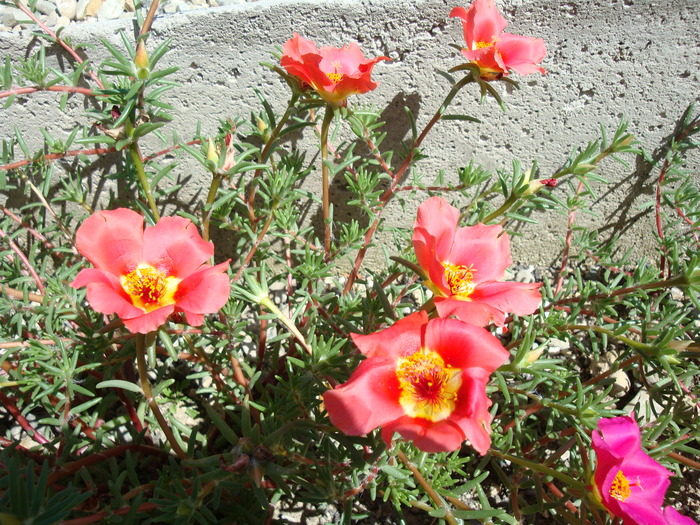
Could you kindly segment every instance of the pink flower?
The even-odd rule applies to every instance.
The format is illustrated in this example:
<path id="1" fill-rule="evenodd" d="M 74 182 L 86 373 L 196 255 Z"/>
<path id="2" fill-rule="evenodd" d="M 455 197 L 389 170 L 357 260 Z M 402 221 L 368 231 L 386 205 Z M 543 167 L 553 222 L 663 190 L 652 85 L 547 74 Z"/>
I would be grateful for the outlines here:
<path id="1" fill-rule="evenodd" d="M 592 445 L 597 457 L 597 463 L 593 478 L 595 496 L 612 515 L 622 518 L 624 525 L 657 525 L 665 522 L 662 506 L 666 490 L 670 484 L 669 477 L 671 473 L 642 450 L 640 430 L 633 415 L 599 420 L 599 430 L 594 431 L 592 437 Z M 667 517 L 672 517 L 673 508 L 667 512 Z"/>
<path id="2" fill-rule="evenodd" d="M 341 48 L 323 47 L 319 50 L 313 42 L 307 41 L 295 32 L 293 37 L 284 44 L 281 66 L 285 68 L 289 74 L 294 76 L 313 89 L 327 102 L 336 106 L 345 106 L 348 95 L 365 93 L 376 88 L 377 84 L 370 79 L 372 69 L 377 62 L 390 59 L 384 56 L 373 59 L 366 59 L 356 43 L 347 44 Z"/>
<path id="3" fill-rule="evenodd" d="M 455 316 L 463 321 L 480 326 L 486 326 L 491 321 L 500 326 L 505 322 L 505 312 L 512 312 L 518 315 L 530 315 L 537 309 L 541 301 L 540 283 L 517 283 L 500 281 L 511 262 L 508 234 L 498 225 L 479 225 L 458 228 L 459 211 L 440 197 L 432 197 L 419 206 L 417 219 L 414 225 L 413 243 L 418 263 L 426 272 L 429 279 L 427 284 L 435 293 L 435 305 L 441 317 Z"/>
<path id="4" fill-rule="evenodd" d="M 672 507 L 667 505 L 663 510 L 664 525 L 697 525 L 697 522 L 690 518 L 681 514 Z"/>
<path id="5" fill-rule="evenodd" d="M 387 329 L 368 335 L 352 334 L 353 341 L 366 358 L 353 373 L 348 381 L 323 395 L 325 406 L 332 423 L 347 435 L 363 435 L 381 426 L 384 441 L 390 443 L 395 432 L 412 441 L 419 449 L 429 452 L 454 451 L 466 440 L 483 456 L 490 447 L 490 424 L 492 417 L 488 410 L 491 402 L 486 395 L 485 388 L 491 373 L 508 360 L 509 354 L 495 337 L 484 329 L 452 319 L 429 319 L 425 312 L 417 312 L 399 321 Z"/>
<path id="6" fill-rule="evenodd" d="M 449 17 L 457 17 L 462 18 L 466 48 L 462 49 L 462 54 L 470 61 L 480 67 L 482 79 L 491 80 L 507 74 L 512 70 L 522 75 L 538 72 L 547 73 L 538 64 L 542 61 L 546 53 L 544 41 L 541 39 L 503 33 L 507 23 L 505 19 L 499 12 L 493 0 L 475 0 L 467 10 L 462 7 L 454 7 Z"/>
<path id="7" fill-rule="evenodd" d="M 96 268 L 82 269 L 70 285 L 76 289 L 87 285 L 87 299 L 93 309 L 104 314 L 116 313 L 130 332 L 149 333 L 165 323 L 173 312 L 183 312 L 189 324 L 196 326 L 203 323 L 203 314 L 216 312 L 228 301 L 230 285 L 226 272 L 228 261 L 216 266 L 204 264 L 214 253 L 214 245 L 202 239 L 197 229 L 190 220 L 180 217 L 165 217 L 152 227 L 143 228 L 143 217 L 132 210 L 122 208 L 114 210 L 97 212 L 87 218 L 77 231 L 76 244 L 78 249 Z"/>

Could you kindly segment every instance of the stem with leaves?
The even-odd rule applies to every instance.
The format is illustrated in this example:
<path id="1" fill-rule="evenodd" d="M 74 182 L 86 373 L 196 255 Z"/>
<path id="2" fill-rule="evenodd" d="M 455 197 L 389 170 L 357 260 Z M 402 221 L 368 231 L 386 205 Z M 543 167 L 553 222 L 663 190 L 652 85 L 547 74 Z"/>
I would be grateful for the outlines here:
<path id="1" fill-rule="evenodd" d="M 149 406 L 166 438 L 174 451 L 180 459 L 186 459 L 187 455 L 180 446 L 162 413 L 153 395 L 149 379 L 147 373 L 146 351 L 148 334 L 137 334 L 136 341 L 136 352 L 138 372 L 140 385 Z"/>

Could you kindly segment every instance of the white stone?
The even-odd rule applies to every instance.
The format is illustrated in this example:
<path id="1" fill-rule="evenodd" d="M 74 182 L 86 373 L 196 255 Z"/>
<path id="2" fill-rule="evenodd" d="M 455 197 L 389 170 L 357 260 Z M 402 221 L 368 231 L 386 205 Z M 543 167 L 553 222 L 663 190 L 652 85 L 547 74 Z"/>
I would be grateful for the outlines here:
<path id="1" fill-rule="evenodd" d="M 71 20 L 63 16 L 59 16 L 57 21 L 56 23 L 56 27 L 66 27 L 71 24 Z"/>
<path id="2" fill-rule="evenodd" d="M 90 0 L 79 0 L 77 6 L 76 14 L 75 19 L 78 20 L 84 20 L 86 17 L 86 11 L 88 6 L 90 2 Z"/>
<path id="3" fill-rule="evenodd" d="M 99 21 L 111 20 L 119 18 L 124 11 L 125 4 L 125 0 L 106 0 L 99 9 L 97 13 L 97 17 Z"/>
<path id="4" fill-rule="evenodd" d="M 39 0 L 36 4 L 36 10 L 43 14 L 48 15 L 56 11 L 56 5 L 53 3 L 46 0 Z"/>
<path id="5" fill-rule="evenodd" d="M 57 25 L 58 19 L 58 15 L 54 10 L 54 12 L 50 14 L 47 16 L 46 25 L 50 27 L 54 27 Z"/>
<path id="6" fill-rule="evenodd" d="M 60 15 L 70 20 L 75 19 L 77 14 L 78 4 L 77 0 L 57 0 L 57 8 Z"/>

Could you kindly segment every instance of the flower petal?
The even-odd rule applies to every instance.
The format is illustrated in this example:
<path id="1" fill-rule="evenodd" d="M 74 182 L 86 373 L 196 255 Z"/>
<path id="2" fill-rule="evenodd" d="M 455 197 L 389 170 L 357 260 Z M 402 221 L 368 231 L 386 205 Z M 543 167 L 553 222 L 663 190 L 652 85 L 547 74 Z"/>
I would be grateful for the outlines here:
<path id="1" fill-rule="evenodd" d="M 196 270 L 212 256 L 214 252 L 213 243 L 203 240 L 196 226 L 188 219 L 177 217 L 162 217 L 155 226 L 146 228 L 144 234 L 144 244 L 143 253 L 145 261 L 168 275 L 182 279 Z"/>
<path id="2" fill-rule="evenodd" d="M 420 450 L 431 453 L 444 452 L 450 452 L 459 449 L 466 438 L 460 428 L 449 419 L 434 423 L 423 419 L 404 416 L 382 427 L 382 437 L 386 443 L 390 444 L 394 433 L 397 432 L 404 438 L 411 441 Z"/>
<path id="3" fill-rule="evenodd" d="M 433 197 L 423 202 L 418 208 L 416 221 L 414 227 L 413 241 L 416 253 L 418 264 L 424 268 L 429 268 L 431 260 L 445 261 L 451 251 L 459 219 L 459 210 L 440 197 Z"/>
<path id="4" fill-rule="evenodd" d="M 363 435 L 404 415 L 404 411 L 398 401 L 400 392 L 398 380 L 395 372 L 395 361 L 381 358 L 370 358 L 360 363 L 347 382 L 323 394 L 324 403 L 330 419 L 335 426 L 348 435 Z"/>
<path id="5" fill-rule="evenodd" d="M 177 309 L 186 312 L 201 314 L 214 313 L 224 306 L 229 299 L 230 287 L 230 281 L 226 271 L 229 265 L 229 260 L 216 266 L 205 265 L 179 283 L 175 298 Z"/>
<path id="6" fill-rule="evenodd" d="M 475 270 L 474 283 L 480 283 L 486 281 L 498 280 L 502 278 L 507 267 L 512 264 L 508 234 L 504 232 L 500 225 L 492 225 L 478 224 L 473 226 L 460 228 L 456 231 L 452 248 L 448 260 L 442 259 L 452 264 L 468 266 L 472 265 Z"/>
<path id="7" fill-rule="evenodd" d="M 488 325 L 492 322 L 497 326 L 502 326 L 505 320 L 505 316 L 502 311 L 494 307 L 484 303 L 448 298 L 435 297 L 434 302 L 439 315 L 444 318 L 453 316 L 466 323 L 477 326 L 484 327 Z"/>
<path id="8" fill-rule="evenodd" d="M 424 311 L 419 311 L 397 321 L 391 326 L 383 330 L 366 335 L 351 333 L 351 338 L 360 351 L 369 358 L 379 356 L 395 360 L 397 357 L 413 353 L 421 347 L 423 327 L 428 323 L 428 314 Z"/>
<path id="9" fill-rule="evenodd" d="M 490 424 L 492 420 L 492 416 L 488 410 L 492 403 L 486 394 L 486 387 L 489 377 L 487 372 L 474 368 L 464 370 L 462 377 L 462 386 L 457 394 L 458 398 L 457 409 L 451 418 L 459 426 L 473 448 L 482 455 L 486 454 L 491 444 L 490 433 Z"/>
<path id="10" fill-rule="evenodd" d="M 71 287 L 76 288 L 87 286 L 87 292 L 86 297 L 92 309 L 100 313 L 108 315 L 114 313 L 121 317 L 134 317 L 143 313 L 141 309 L 134 306 L 115 275 L 104 270 L 93 268 L 88 268 L 80 271 L 76 277 L 70 284 Z"/>
<path id="11" fill-rule="evenodd" d="M 442 357 L 446 365 L 454 368 L 465 369 L 478 368 L 485 372 L 486 376 L 497 369 L 509 359 L 510 355 L 497 338 L 485 329 L 478 326 L 474 326 L 455 319 L 434 319 L 426 326 L 424 347 L 437 353 Z M 485 398 L 485 392 L 481 393 Z"/>
<path id="12" fill-rule="evenodd" d="M 143 243 L 143 217 L 130 209 L 121 208 L 114 210 L 105 210 L 94 213 L 83 222 L 76 232 L 76 246 L 79 252 L 89 260 L 95 267 L 117 275 L 123 275 L 128 273 L 136 267 L 143 259 L 142 251 Z"/>
<path id="13" fill-rule="evenodd" d="M 449 17 L 460 17 L 463 21 L 463 26 L 465 41 L 468 48 L 472 50 L 476 49 L 478 43 L 490 43 L 497 39 L 497 38 L 507 25 L 507 21 L 499 12 L 494 0 L 475 0 L 466 11 L 463 7 L 455 7 L 450 13 Z"/>
<path id="14" fill-rule="evenodd" d="M 512 70 L 522 75 L 538 72 L 545 74 L 547 71 L 538 65 L 544 58 L 546 54 L 546 49 L 544 41 L 542 39 L 504 33 L 497 42 L 495 47 L 502 60 L 504 66 L 506 70 Z"/>
<path id="15" fill-rule="evenodd" d="M 489 282 L 478 285 L 470 296 L 471 301 L 487 304 L 503 312 L 511 312 L 520 316 L 533 314 L 540 305 L 542 299 L 539 290 L 543 283 L 496 282 Z"/>
<path id="16" fill-rule="evenodd" d="M 676 509 L 670 506 L 668 506 L 663 509 L 663 516 L 665 520 L 666 525 L 697 525 L 697 523 L 692 519 L 679 513 Z"/>
<path id="17" fill-rule="evenodd" d="M 126 318 L 122 317 L 125 326 L 130 332 L 146 334 L 155 331 L 167 321 L 169 316 L 175 311 L 175 304 L 170 304 L 147 313 L 140 312 L 143 314 L 133 318 Z"/>

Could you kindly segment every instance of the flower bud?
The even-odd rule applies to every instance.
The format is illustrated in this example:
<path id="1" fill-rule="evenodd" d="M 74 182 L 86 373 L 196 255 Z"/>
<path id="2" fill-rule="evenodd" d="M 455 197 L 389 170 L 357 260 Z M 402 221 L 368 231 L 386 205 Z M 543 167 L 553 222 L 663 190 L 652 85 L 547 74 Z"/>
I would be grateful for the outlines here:
<path id="1" fill-rule="evenodd" d="M 540 190 L 543 186 L 554 187 L 557 185 L 557 179 L 553 178 L 548 179 L 541 179 L 535 180 L 530 182 L 527 188 L 522 195 L 525 196 L 533 194 Z"/>
<path id="2" fill-rule="evenodd" d="M 139 79 L 143 79 L 147 78 L 150 73 L 149 67 L 150 63 L 148 55 L 146 51 L 145 44 L 144 40 L 140 40 L 137 47 L 134 59 L 134 64 L 137 69 L 136 74 Z"/>
<path id="3" fill-rule="evenodd" d="M 219 156 L 215 145 L 211 137 L 208 141 L 208 146 L 206 158 L 210 161 L 214 163 L 215 166 L 218 166 Z"/>

